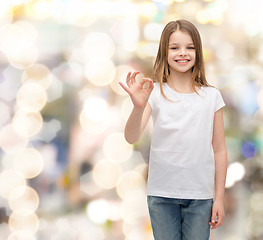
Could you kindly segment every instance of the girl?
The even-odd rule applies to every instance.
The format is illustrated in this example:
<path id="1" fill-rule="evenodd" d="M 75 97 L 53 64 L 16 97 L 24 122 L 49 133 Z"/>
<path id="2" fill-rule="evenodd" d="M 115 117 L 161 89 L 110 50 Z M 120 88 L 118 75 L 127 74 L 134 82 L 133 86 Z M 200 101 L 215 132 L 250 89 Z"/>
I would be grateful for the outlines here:
<path id="1" fill-rule="evenodd" d="M 209 240 L 210 228 L 214 229 L 222 225 L 224 217 L 223 201 L 227 166 L 227 156 L 224 135 L 223 112 L 222 108 L 225 104 L 219 91 L 207 83 L 205 76 L 201 39 L 198 31 L 193 24 L 185 20 L 170 21 L 163 30 L 156 60 L 154 66 L 153 83 L 151 79 L 145 78 L 138 84 L 135 78 L 139 72 L 127 73 L 127 86 L 120 82 L 121 87 L 129 94 L 134 106 L 125 128 L 125 138 L 131 144 L 135 143 L 140 137 L 151 114 L 153 119 L 153 128 L 149 166 L 147 190 L 147 198 L 152 227 L 155 240 Z M 144 87 L 145 82 L 149 82 L 149 88 Z"/>

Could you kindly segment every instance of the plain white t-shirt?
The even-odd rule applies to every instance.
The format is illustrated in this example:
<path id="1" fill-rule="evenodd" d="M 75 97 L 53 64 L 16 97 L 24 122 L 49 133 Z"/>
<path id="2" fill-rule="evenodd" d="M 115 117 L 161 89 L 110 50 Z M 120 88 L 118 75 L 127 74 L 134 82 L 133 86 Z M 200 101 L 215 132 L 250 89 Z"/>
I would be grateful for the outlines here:
<path id="1" fill-rule="evenodd" d="M 159 83 L 154 83 L 154 88 L 148 101 L 152 109 L 153 129 L 149 165 L 147 191 L 147 195 L 186 199 L 209 199 L 214 197 L 214 176 L 215 170 L 214 155 L 212 146 L 213 124 L 215 112 L 224 106 L 225 104 L 220 93 L 216 88 L 203 86 L 197 93 L 182 94 L 176 92 L 167 85 L 167 83 L 163 83 L 163 90 L 165 94 L 172 102 L 164 98 L 161 93 Z"/>

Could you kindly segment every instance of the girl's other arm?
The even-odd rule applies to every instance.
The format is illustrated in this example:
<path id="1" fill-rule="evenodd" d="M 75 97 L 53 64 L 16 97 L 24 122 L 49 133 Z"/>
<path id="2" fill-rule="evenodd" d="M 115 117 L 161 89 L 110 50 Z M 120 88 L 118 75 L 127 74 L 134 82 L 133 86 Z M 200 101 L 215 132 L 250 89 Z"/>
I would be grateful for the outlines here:
<path id="1" fill-rule="evenodd" d="M 212 144 L 214 152 L 215 162 L 215 195 L 212 213 L 212 218 L 210 224 L 213 230 L 223 224 L 224 216 L 225 216 L 223 202 L 224 197 L 225 185 L 227 169 L 227 154 L 225 142 L 224 128 L 223 115 L 223 109 L 221 108 L 215 113 L 214 120 L 213 135 Z"/>
<path id="2" fill-rule="evenodd" d="M 132 144 L 138 141 L 143 132 L 151 114 L 152 109 L 149 103 L 147 103 L 146 107 L 143 109 L 138 108 L 134 107 L 132 111 L 126 124 L 125 131 L 125 137 L 126 141 Z"/>
<path id="3" fill-rule="evenodd" d="M 140 72 L 136 72 L 132 74 L 129 72 L 126 79 L 127 86 L 120 82 L 121 87 L 129 94 L 134 106 L 132 111 L 126 124 L 125 131 L 125 139 L 131 144 L 132 144 L 138 141 L 147 123 L 150 116 L 152 110 L 150 105 L 148 102 L 149 97 L 154 87 L 151 79 L 145 78 L 139 83 L 135 80 L 136 75 Z M 149 88 L 144 88 L 144 84 L 149 81 Z"/>

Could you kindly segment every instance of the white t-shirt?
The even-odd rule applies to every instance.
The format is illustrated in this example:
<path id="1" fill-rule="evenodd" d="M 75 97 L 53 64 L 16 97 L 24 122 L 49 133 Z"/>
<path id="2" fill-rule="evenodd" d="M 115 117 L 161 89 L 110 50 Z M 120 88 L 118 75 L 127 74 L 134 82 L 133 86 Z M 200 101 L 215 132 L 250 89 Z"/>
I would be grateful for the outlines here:
<path id="1" fill-rule="evenodd" d="M 214 197 L 214 176 L 215 170 L 214 155 L 212 146 L 213 124 L 215 112 L 224 106 L 225 104 L 220 93 L 216 88 L 203 86 L 197 93 L 184 94 L 178 93 L 173 90 L 164 82 L 163 89 L 165 94 L 172 102 L 164 98 L 161 93 L 159 83 L 155 83 L 154 88 L 148 101 L 152 109 L 153 129 L 149 165 L 147 191 L 147 195 L 186 199 L 209 199 Z"/>

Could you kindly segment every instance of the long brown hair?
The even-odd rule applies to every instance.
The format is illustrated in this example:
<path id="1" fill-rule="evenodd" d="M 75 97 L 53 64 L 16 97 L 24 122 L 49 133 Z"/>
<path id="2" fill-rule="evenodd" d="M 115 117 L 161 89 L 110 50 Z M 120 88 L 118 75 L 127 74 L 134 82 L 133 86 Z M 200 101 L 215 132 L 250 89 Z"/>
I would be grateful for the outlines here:
<path id="1" fill-rule="evenodd" d="M 190 22 L 186 20 L 179 20 L 175 21 L 172 21 L 167 24 L 163 30 L 160 41 L 157 55 L 154 66 L 153 73 L 153 82 L 159 82 L 162 95 L 167 98 L 163 91 L 163 82 L 167 82 L 170 72 L 167 58 L 168 54 L 168 48 L 170 35 L 174 32 L 178 30 L 182 31 L 188 34 L 192 38 L 193 42 L 196 52 L 196 60 L 194 65 L 192 69 L 192 86 L 196 93 L 195 85 L 197 84 L 203 86 L 210 86 L 206 80 L 205 73 L 203 55 L 201 38 L 199 33 L 196 27 Z"/>

